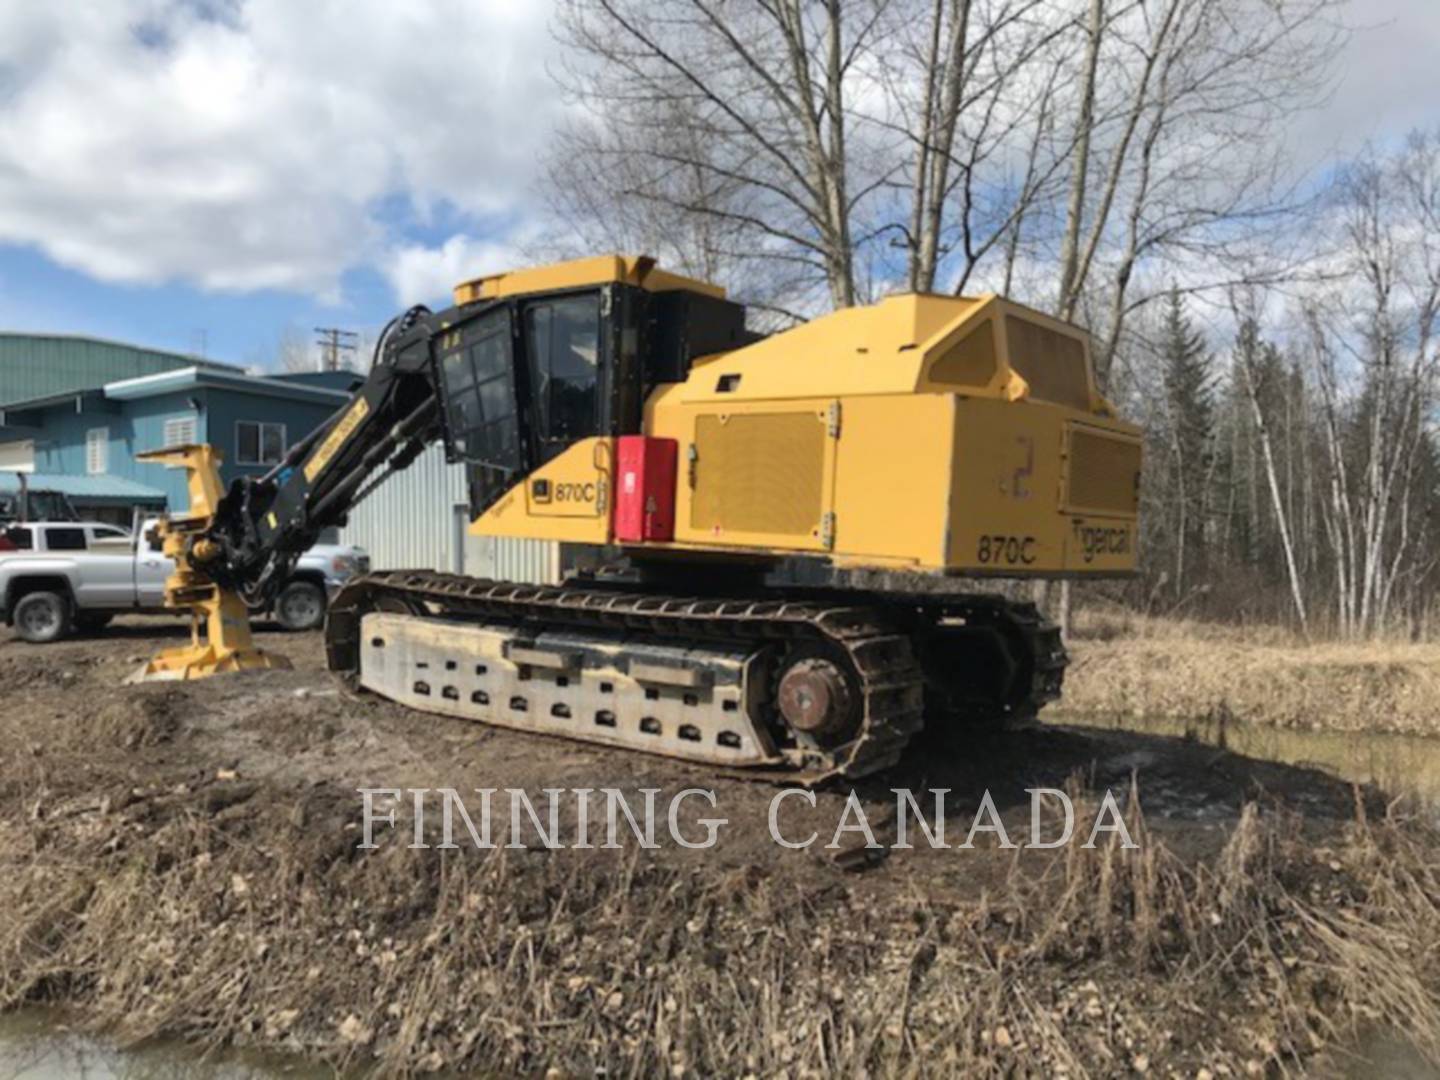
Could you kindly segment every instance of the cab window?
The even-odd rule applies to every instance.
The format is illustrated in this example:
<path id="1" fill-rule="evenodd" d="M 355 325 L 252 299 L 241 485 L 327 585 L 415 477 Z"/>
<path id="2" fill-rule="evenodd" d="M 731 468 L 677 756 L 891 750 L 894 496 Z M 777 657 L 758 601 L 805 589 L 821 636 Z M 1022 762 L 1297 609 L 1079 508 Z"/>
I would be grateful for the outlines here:
<path id="1" fill-rule="evenodd" d="M 130 534 L 124 530 L 117 527 L 100 525 L 90 527 L 91 539 L 91 545 L 102 543 L 102 550 L 107 548 L 113 549 L 117 542 L 129 542 Z"/>
<path id="2" fill-rule="evenodd" d="M 27 527 L 12 526 L 4 531 L 5 539 L 15 548 L 21 550 L 31 550 L 33 546 L 33 537 L 32 530 Z"/>
<path id="3" fill-rule="evenodd" d="M 84 551 L 87 547 L 85 531 L 82 527 L 60 527 L 45 529 L 45 539 L 46 549 L 50 551 Z"/>
<path id="4" fill-rule="evenodd" d="M 529 305 L 524 314 L 525 347 L 529 358 L 536 430 L 542 444 L 548 445 L 547 457 L 580 438 L 599 433 L 600 296 L 594 292 Z"/>

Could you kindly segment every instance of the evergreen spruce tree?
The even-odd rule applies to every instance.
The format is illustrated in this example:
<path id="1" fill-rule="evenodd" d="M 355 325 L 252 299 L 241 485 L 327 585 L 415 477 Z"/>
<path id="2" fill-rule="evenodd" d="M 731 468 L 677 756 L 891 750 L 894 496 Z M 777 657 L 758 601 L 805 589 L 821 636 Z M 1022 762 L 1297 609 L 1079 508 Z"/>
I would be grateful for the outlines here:
<path id="1" fill-rule="evenodd" d="M 1188 578 L 1205 565 L 1206 525 L 1209 514 L 1215 427 L 1214 375 L 1211 358 L 1200 335 L 1193 329 L 1178 291 L 1172 289 L 1168 299 L 1162 331 L 1161 352 L 1167 408 L 1170 466 L 1168 470 L 1169 500 L 1173 517 L 1173 559 L 1177 595 L 1182 595 Z"/>

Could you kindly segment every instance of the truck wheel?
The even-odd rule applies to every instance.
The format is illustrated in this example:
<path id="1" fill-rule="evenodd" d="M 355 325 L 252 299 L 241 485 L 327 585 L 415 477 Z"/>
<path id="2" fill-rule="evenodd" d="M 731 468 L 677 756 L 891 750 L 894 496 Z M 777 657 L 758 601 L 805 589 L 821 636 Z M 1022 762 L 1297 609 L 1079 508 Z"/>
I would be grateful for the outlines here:
<path id="1" fill-rule="evenodd" d="M 321 626 L 324 621 L 327 605 L 326 593 L 322 587 L 310 581 L 299 580 L 291 582 L 283 588 L 275 602 L 274 614 L 277 621 L 287 630 L 296 631 L 312 630 Z"/>
<path id="2" fill-rule="evenodd" d="M 82 633 L 89 634 L 99 633 L 111 622 L 113 615 L 109 613 L 85 612 L 78 612 L 75 617 L 75 625 L 77 630 Z"/>
<path id="3" fill-rule="evenodd" d="M 69 603 L 66 597 L 54 592 L 44 591 L 34 591 L 22 597 L 13 609 L 12 618 L 15 630 L 23 640 L 33 643 L 48 643 L 57 640 L 63 636 L 70 623 Z"/>

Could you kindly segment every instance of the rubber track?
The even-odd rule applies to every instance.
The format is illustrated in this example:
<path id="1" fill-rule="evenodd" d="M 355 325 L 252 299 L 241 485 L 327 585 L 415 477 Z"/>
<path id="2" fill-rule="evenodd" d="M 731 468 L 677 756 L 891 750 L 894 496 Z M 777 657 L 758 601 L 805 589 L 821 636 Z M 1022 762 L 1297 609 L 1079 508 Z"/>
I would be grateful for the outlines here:
<path id="1" fill-rule="evenodd" d="M 752 600 L 686 598 L 594 587 L 526 585 L 425 571 L 393 571 L 369 574 L 348 584 L 331 604 L 325 632 L 329 667 L 353 682 L 358 674 L 360 625 L 363 614 L 376 609 L 435 607 L 445 614 L 497 618 L 508 623 L 536 622 L 541 624 L 643 632 L 663 639 L 691 638 L 761 645 L 825 641 L 846 653 L 861 683 L 861 725 L 854 740 L 829 750 L 806 748 L 786 752 L 795 779 L 811 785 L 836 777 L 854 779 L 881 771 L 897 762 L 907 742 L 923 726 L 923 678 L 908 635 L 885 603 L 865 604 L 778 599 Z"/>

